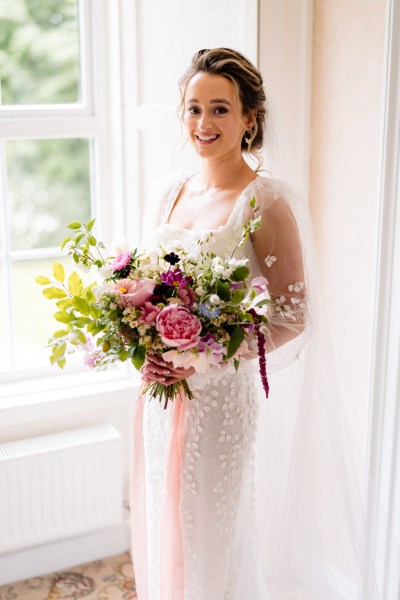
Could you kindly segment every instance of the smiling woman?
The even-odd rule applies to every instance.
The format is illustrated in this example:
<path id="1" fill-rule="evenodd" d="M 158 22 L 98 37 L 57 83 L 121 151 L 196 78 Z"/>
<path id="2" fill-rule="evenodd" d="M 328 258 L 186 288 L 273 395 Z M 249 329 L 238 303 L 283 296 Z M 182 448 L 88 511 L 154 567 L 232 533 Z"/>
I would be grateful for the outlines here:
<path id="1" fill-rule="evenodd" d="M 229 256 L 245 262 L 253 282 L 264 281 L 268 300 L 268 325 L 261 332 L 255 326 L 235 355 L 235 370 L 221 357 L 212 361 L 213 345 L 208 346 L 201 370 L 188 358 L 193 349 L 148 354 L 141 372 L 144 384 L 135 406 L 131 491 L 132 551 L 139 600 L 189 600 L 195 599 L 310 600 L 380 600 L 372 558 L 365 546 L 367 533 L 365 511 L 339 395 L 336 389 L 318 282 L 313 236 L 306 202 L 299 190 L 288 182 L 259 175 L 245 160 L 245 153 L 262 147 L 266 110 L 262 76 L 242 54 L 224 47 L 197 52 L 181 83 L 183 121 L 188 138 L 201 161 L 201 169 L 193 174 L 182 173 L 155 187 L 158 198 L 158 221 L 154 229 L 145 231 L 149 253 L 160 247 L 169 253 L 189 255 L 193 265 L 208 259 L 211 275 Z M 155 382 L 167 386 L 186 380 L 194 397 L 179 394 L 165 408 L 147 392 Z M 229 315 L 230 294 L 211 293 L 206 308 L 216 330 Z M 246 244 L 239 243 L 253 210 L 259 219 Z M 205 332 L 198 326 L 194 332 L 198 344 L 204 343 Z M 268 381 L 261 375 L 266 364 L 270 382 L 270 395 L 265 398 Z M 225 282 L 229 289 L 229 274 L 224 274 Z M 171 297 L 179 306 L 183 299 Z"/>

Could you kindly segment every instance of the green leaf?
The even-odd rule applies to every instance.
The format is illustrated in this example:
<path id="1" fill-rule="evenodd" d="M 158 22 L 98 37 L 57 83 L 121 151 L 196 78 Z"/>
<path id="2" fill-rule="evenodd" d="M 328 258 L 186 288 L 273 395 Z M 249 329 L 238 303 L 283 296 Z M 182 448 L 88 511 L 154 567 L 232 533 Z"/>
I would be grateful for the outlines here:
<path id="1" fill-rule="evenodd" d="M 230 359 L 236 352 L 240 346 L 244 338 L 244 333 L 241 327 L 238 324 L 234 329 L 231 335 L 228 345 L 227 349 L 227 353 L 224 360 Z"/>
<path id="2" fill-rule="evenodd" d="M 73 306 L 82 314 L 86 316 L 88 316 L 90 311 L 88 303 L 85 299 L 75 296 L 73 299 Z"/>
<path id="3" fill-rule="evenodd" d="M 65 272 L 63 267 L 60 263 L 56 262 L 53 265 L 53 271 L 55 279 L 61 283 L 63 283 L 65 279 Z"/>
<path id="4" fill-rule="evenodd" d="M 85 327 L 90 324 L 92 323 L 92 319 L 89 317 L 82 316 L 80 317 L 75 317 L 75 319 L 73 323 L 75 327 L 81 328 Z"/>
<path id="5" fill-rule="evenodd" d="M 69 334 L 68 330 L 58 330 L 53 334 L 52 339 L 55 338 L 60 338 L 68 335 Z"/>
<path id="6" fill-rule="evenodd" d="M 70 293 L 74 296 L 80 296 L 83 288 L 83 285 L 82 280 L 79 275 L 75 272 L 73 272 L 70 276 L 68 280 L 68 288 Z"/>
<path id="7" fill-rule="evenodd" d="M 79 256 L 75 251 L 73 254 L 73 259 L 77 265 L 78 263 L 79 265 Z"/>
<path id="8" fill-rule="evenodd" d="M 81 228 L 81 224 L 78 222 L 73 222 L 68 225 L 67 226 L 68 229 L 71 229 L 76 230 Z"/>
<path id="9" fill-rule="evenodd" d="M 143 365 L 145 360 L 146 352 L 145 348 L 142 346 L 138 345 L 133 347 L 130 351 L 131 360 L 136 369 L 139 370 Z"/>
<path id="10" fill-rule="evenodd" d="M 255 219 L 251 220 L 250 225 L 250 231 L 253 232 L 259 229 L 260 229 L 262 223 L 261 216 L 260 216 Z"/>
<path id="11" fill-rule="evenodd" d="M 51 283 L 51 281 L 48 277 L 42 276 L 37 276 L 36 278 L 35 276 L 35 281 L 40 285 L 47 285 Z"/>
<path id="12" fill-rule="evenodd" d="M 67 298 L 65 299 L 59 300 L 56 304 L 56 305 L 60 310 L 64 310 L 73 306 L 73 302 L 71 298 Z"/>
<path id="13" fill-rule="evenodd" d="M 68 295 L 67 294 L 64 290 L 58 287 L 52 286 L 53 287 L 44 288 L 42 292 L 45 297 L 49 299 L 59 299 L 64 298 Z"/>
<path id="14" fill-rule="evenodd" d="M 118 357 L 122 362 L 126 361 L 129 357 L 129 353 L 125 348 L 121 347 L 118 351 Z"/>
<path id="15" fill-rule="evenodd" d="M 91 231 L 93 227 L 96 220 L 94 217 L 93 219 L 88 222 L 86 226 L 87 230 L 90 231 Z"/>
<path id="16" fill-rule="evenodd" d="M 230 303 L 236 305 L 240 304 L 240 303 L 244 298 L 244 290 L 238 289 L 239 290 L 234 290 L 234 291 L 231 298 Z"/>
<path id="17" fill-rule="evenodd" d="M 70 237 L 68 237 L 64 239 L 61 244 L 61 250 L 63 250 L 65 246 L 68 242 L 72 240 L 72 238 Z"/>
<path id="18" fill-rule="evenodd" d="M 58 311 L 53 314 L 53 315 L 56 320 L 62 323 L 68 323 L 74 320 L 75 316 L 65 311 Z"/>
<path id="19" fill-rule="evenodd" d="M 253 196 L 250 201 L 250 206 L 253 210 L 255 208 L 256 204 L 256 198 Z"/>
<path id="20" fill-rule="evenodd" d="M 236 268 L 233 272 L 230 278 L 232 280 L 236 282 L 242 281 L 246 279 L 249 275 L 249 271 L 248 267 L 243 265 Z"/>
<path id="21" fill-rule="evenodd" d="M 237 371 L 239 367 L 240 361 L 238 359 L 234 358 L 234 365 L 235 371 Z"/>
<path id="22" fill-rule="evenodd" d="M 62 356 L 65 352 L 66 348 L 66 343 L 64 342 L 53 347 L 52 350 L 52 356 L 57 359 L 58 358 Z"/>
<path id="23" fill-rule="evenodd" d="M 74 329 L 71 333 L 69 338 L 70 342 L 74 345 L 85 344 L 86 342 L 86 338 L 83 332 L 78 329 Z"/>
<path id="24" fill-rule="evenodd" d="M 97 242 L 96 238 L 93 236 L 91 235 L 88 237 L 88 241 L 89 245 L 94 246 L 96 246 Z"/>
<path id="25" fill-rule="evenodd" d="M 90 316 L 94 318 L 94 319 L 98 319 L 101 317 L 102 313 L 101 309 L 97 308 L 97 307 L 92 305 L 92 306 L 89 307 Z"/>
<path id="26" fill-rule="evenodd" d="M 230 287 L 229 282 L 226 282 L 219 280 L 217 282 L 217 294 L 222 300 L 227 301 L 230 299 Z"/>

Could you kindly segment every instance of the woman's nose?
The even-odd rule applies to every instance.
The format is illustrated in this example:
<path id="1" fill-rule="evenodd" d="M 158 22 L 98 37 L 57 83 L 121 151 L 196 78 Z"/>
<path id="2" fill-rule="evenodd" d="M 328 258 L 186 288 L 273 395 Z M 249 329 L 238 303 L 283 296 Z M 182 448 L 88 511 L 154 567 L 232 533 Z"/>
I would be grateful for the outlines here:
<path id="1" fill-rule="evenodd" d="M 211 121 L 210 117 L 207 113 L 203 113 L 199 115 L 198 124 L 199 129 L 204 130 L 210 129 L 211 125 Z"/>

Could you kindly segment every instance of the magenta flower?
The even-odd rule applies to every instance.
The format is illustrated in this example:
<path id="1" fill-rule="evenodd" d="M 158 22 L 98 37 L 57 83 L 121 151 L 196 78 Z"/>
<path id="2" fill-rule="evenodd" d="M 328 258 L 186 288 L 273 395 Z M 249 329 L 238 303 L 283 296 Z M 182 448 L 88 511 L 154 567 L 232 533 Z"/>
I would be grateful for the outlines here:
<path id="1" fill-rule="evenodd" d="M 115 257 L 111 264 L 111 268 L 113 272 L 121 270 L 129 265 L 131 260 L 131 251 L 127 250 L 121 253 Z"/>
<path id="2" fill-rule="evenodd" d="M 141 323 L 146 323 L 151 325 L 156 322 L 156 318 L 160 311 L 160 308 L 154 305 L 147 300 L 141 308 L 141 315 L 138 320 Z"/>
<path id="3" fill-rule="evenodd" d="M 169 346 L 176 347 L 180 350 L 184 350 L 196 346 L 200 338 L 200 334 L 202 327 L 201 323 L 198 318 L 194 315 L 184 306 L 176 304 L 171 304 L 161 310 L 156 319 L 156 326 L 157 330 L 160 334 L 163 343 Z"/>
<path id="4" fill-rule="evenodd" d="M 190 277 L 186 277 L 179 268 L 174 270 L 169 270 L 166 272 L 161 274 L 161 279 L 162 283 L 172 287 L 177 287 L 181 288 L 188 284 L 192 281 Z"/>

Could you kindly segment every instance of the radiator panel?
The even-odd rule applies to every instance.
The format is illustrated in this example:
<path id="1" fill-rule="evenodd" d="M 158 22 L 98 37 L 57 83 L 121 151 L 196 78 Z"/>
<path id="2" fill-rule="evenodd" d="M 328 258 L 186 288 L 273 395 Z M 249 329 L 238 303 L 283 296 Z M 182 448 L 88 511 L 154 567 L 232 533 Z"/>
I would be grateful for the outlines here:
<path id="1" fill-rule="evenodd" d="M 121 436 L 110 424 L 0 444 L 0 554 L 86 533 L 123 521 L 123 457 Z"/>

